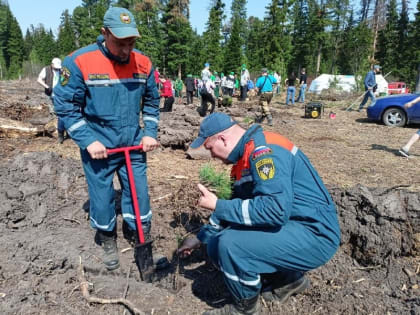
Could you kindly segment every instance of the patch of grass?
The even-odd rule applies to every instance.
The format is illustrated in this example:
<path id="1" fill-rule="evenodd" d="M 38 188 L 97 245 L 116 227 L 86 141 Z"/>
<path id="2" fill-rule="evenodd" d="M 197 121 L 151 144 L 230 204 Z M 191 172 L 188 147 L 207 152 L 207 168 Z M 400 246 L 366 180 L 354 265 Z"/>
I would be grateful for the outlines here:
<path id="1" fill-rule="evenodd" d="M 214 167 L 209 164 L 206 164 L 200 169 L 199 174 L 200 182 L 205 185 L 209 187 L 213 191 L 214 191 L 217 197 L 221 199 L 230 199 L 232 194 L 232 181 L 229 174 L 227 172 L 221 171 L 220 172 L 216 171 Z"/>
<path id="2" fill-rule="evenodd" d="M 254 123 L 254 119 L 250 117 L 246 117 L 243 119 L 243 123 L 247 124 L 251 124 Z"/>

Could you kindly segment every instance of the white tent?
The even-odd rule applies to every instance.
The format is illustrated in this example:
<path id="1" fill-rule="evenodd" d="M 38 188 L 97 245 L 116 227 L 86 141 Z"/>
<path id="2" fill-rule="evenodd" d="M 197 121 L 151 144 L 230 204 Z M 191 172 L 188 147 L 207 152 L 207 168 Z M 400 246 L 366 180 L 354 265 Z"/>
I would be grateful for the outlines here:
<path id="1" fill-rule="evenodd" d="M 312 81 L 308 91 L 309 92 L 317 94 L 321 93 L 322 90 L 327 89 L 332 85 L 336 85 L 336 89 L 343 91 L 348 92 L 355 90 L 356 86 L 355 76 L 351 75 L 340 75 L 322 74 Z M 388 89 L 388 84 L 384 77 L 380 74 L 376 76 L 376 80 L 378 88 L 375 94 L 386 93 L 387 95 Z"/>

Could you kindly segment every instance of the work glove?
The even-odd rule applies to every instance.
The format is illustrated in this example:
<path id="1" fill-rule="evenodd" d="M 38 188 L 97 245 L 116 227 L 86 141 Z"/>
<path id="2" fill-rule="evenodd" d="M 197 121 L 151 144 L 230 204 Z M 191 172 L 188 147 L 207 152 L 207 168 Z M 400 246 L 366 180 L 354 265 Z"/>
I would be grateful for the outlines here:
<path id="1" fill-rule="evenodd" d="M 50 87 L 46 88 L 45 89 L 45 94 L 49 96 L 51 96 L 52 92 L 52 88 Z"/>

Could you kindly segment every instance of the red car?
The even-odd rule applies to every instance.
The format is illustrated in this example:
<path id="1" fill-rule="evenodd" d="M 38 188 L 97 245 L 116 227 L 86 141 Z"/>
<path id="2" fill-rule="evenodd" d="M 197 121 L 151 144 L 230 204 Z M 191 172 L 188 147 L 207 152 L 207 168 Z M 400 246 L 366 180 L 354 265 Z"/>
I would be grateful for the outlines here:
<path id="1" fill-rule="evenodd" d="M 392 82 L 388 83 L 388 93 L 389 95 L 396 94 L 406 94 L 410 93 L 410 89 L 407 86 L 405 82 Z"/>

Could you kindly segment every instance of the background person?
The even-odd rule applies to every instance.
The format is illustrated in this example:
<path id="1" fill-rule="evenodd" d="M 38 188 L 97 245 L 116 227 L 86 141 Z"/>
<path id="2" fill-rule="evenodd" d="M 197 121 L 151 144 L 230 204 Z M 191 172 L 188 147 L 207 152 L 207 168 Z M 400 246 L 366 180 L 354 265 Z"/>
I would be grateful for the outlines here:
<path id="1" fill-rule="evenodd" d="M 286 105 L 288 105 L 289 101 L 290 98 L 292 105 L 294 105 L 295 101 L 295 85 L 296 77 L 294 72 L 292 71 L 291 73 L 286 80 L 287 92 L 286 101 Z"/>
<path id="2" fill-rule="evenodd" d="M 173 86 L 171 81 L 168 76 L 164 76 L 162 77 L 161 78 L 161 86 L 162 86 L 161 90 L 161 94 L 160 96 L 164 98 L 164 105 L 162 109 L 161 108 L 161 112 L 172 112 L 172 108 L 175 100 L 173 94 Z"/>
<path id="3" fill-rule="evenodd" d="M 246 64 L 243 64 L 241 69 L 240 82 L 240 101 L 245 101 L 247 97 L 247 93 L 248 89 L 247 84 L 249 79 L 250 81 L 250 76 L 249 72 L 246 67 Z"/>
<path id="4" fill-rule="evenodd" d="M 192 104 L 193 104 L 194 93 L 196 89 L 195 84 L 195 80 L 192 75 L 193 74 L 187 74 L 187 78 L 185 80 L 186 91 L 187 97 L 187 105 Z"/>
<path id="5" fill-rule="evenodd" d="M 80 148 L 82 162 L 88 186 L 90 201 L 90 225 L 96 230 L 95 241 L 103 246 L 103 261 L 108 271 L 120 267 L 116 239 L 116 227 L 115 192 L 113 186 L 113 179 L 116 171 L 122 188 L 121 209 L 124 222 L 123 228 L 137 243 L 137 226 L 132 201 L 124 154 L 114 154 L 108 157 L 107 148 L 116 148 L 143 144 L 143 151 L 131 151 L 132 168 L 135 179 L 142 224 L 146 241 L 151 238 L 150 234 L 152 213 L 150 207 L 147 180 L 146 152 L 156 149 L 159 145 L 156 139 L 159 121 L 159 96 L 151 60 L 133 48 L 139 35 L 133 15 L 126 8 L 112 7 L 105 12 L 104 23 L 96 43 L 80 49 L 65 58 L 60 80 L 55 90 L 56 95 L 54 101 L 56 111 L 72 138 Z M 141 111 L 144 128 L 139 125 Z"/>
<path id="6" fill-rule="evenodd" d="M 184 86 L 182 80 L 179 78 L 178 77 L 175 81 L 175 95 L 178 99 L 178 104 L 181 104 L 182 102 L 183 94 L 183 90 Z"/>
<path id="7" fill-rule="evenodd" d="M 212 73 L 211 74 L 209 67 L 210 69 L 210 65 L 209 63 L 205 63 L 204 66 L 204 68 L 201 73 L 201 79 L 204 83 L 205 82 L 211 79 Z"/>
<path id="8" fill-rule="evenodd" d="M 232 97 L 234 93 L 235 81 L 234 72 L 230 72 L 230 73 L 227 77 L 225 82 L 226 94 L 227 95 L 231 97 Z"/>
<path id="9" fill-rule="evenodd" d="M 304 273 L 324 265 L 334 255 L 340 244 L 340 231 L 334 202 L 319 176 L 304 153 L 287 139 L 276 133 L 264 132 L 260 125 L 253 125 L 247 131 L 235 123 L 231 117 L 223 113 L 214 113 L 205 118 L 201 124 L 198 137 L 191 145 L 192 149 L 202 145 L 216 158 L 227 164 L 233 164 L 231 174 L 233 181 L 233 195 L 231 200 L 219 199 L 203 185 L 198 185 L 201 195 L 197 205 L 212 211 L 208 225 L 203 226 L 196 237 L 187 238 L 178 250 L 182 258 L 187 256 L 202 243 L 207 244 L 207 253 L 211 260 L 223 274 L 226 285 L 233 298 L 233 304 L 227 304 L 223 308 L 205 312 L 204 314 L 258 314 L 258 299 L 261 291 L 265 300 L 284 303 L 290 295 L 302 292 L 310 285 Z"/>
<path id="10" fill-rule="evenodd" d="M 377 86 L 376 81 L 376 74 L 380 72 L 381 67 L 379 65 L 375 65 L 372 70 L 367 73 L 364 80 L 365 92 L 364 97 L 360 105 L 359 106 L 358 112 L 361 112 L 364 106 L 367 102 L 370 97 L 371 99 L 371 103 L 375 102 L 376 99 L 374 93 L 376 89 Z"/>
<path id="11" fill-rule="evenodd" d="M 299 95 L 297 101 L 298 102 L 304 103 L 305 101 L 305 92 L 307 85 L 307 77 L 305 68 L 303 68 L 302 67 L 299 81 L 300 85 Z"/>
<path id="12" fill-rule="evenodd" d="M 262 75 L 257 79 L 256 86 L 258 89 L 260 94 L 260 98 L 259 100 L 262 114 L 258 120 L 259 124 L 263 122 L 266 117 L 269 125 L 272 126 L 272 117 L 269 106 L 271 102 L 273 95 L 273 84 L 276 84 L 277 82 L 274 77 L 268 74 L 268 70 L 265 68 L 262 69 Z"/>
<path id="13" fill-rule="evenodd" d="M 40 85 L 44 87 L 44 91 L 46 95 L 50 97 L 51 103 L 49 107 L 50 114 L 54 114 L 53 100 L 55 95 L 54 92 L 54 88 L 60 80 L 61 66 L 61 59 L 57 58 L 53 58 L 51 64 L 51 65 L 44 67 L 39 74 L 37 81 Z M 57 121 L 58 143 L 62 144 L 64 140 L 64 135 L 65 129 L 62 121 L 58 116 Z"/>
<path id="14" fill-rule="evenodd" d="M 420 130 L 419 130 L 415 133 L 414 133 L 407 143 L 402 147 L 400 148 L 399 153 L 405 157 L 410 157 L 409 151 L 412 145 L 419 140 L 420 136 Z M 408 109 L 414 105 L 418 103 L 420 103 L 420 96 L 405 104 L 403 108 Z"/>
<path id="15" fill-rule="evenodd" d="M 199 114 L 201 117 L 205 117 L 207 113 L 208 107 L 208 103 L 212 104 L 211 105 L 210 114 L 211 112 L 212 114 L 215 109 L 215 101 L 214 94 L 215 84 L 212 80 L 208 80 L 206 81 L 202 81 L 200 86 L 201 104 L 200 108 L 198 110 Z"/>

